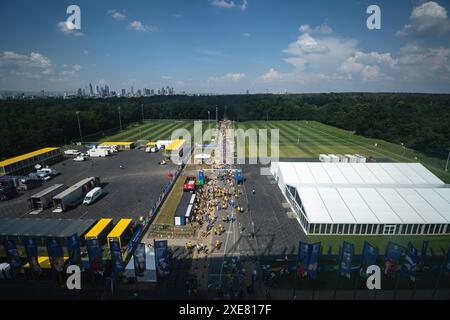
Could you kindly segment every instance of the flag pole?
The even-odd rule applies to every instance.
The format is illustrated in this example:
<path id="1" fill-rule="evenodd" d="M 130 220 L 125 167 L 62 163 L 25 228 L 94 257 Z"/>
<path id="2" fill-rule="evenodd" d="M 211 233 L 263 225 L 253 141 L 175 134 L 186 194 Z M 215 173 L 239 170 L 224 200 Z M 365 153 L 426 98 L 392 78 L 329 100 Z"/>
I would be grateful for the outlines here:
<path id="1" fill-rule="evenodd" d="M 440 283 L 442 275 L 446 261 L 448 257 L 448 253 L 447 255 L 444 255 L 444 260 L 441 266 L 437 281 L 435 287 L 433 291 L 432 298 L 434 300 L 436 295 L 439 288 Z"/>
<path id="2" fill-rule="evenodd" d="M 340 248 L 340 250 L 339 254 L 341 257 L 340 261 L 337 266 L 336 278 L 334 291 L 333 296 L 333 300 L 337 299 L 336 298 L 337 289 L 339 282 L 340 265 L 342 262 L 342 248 Z"/>

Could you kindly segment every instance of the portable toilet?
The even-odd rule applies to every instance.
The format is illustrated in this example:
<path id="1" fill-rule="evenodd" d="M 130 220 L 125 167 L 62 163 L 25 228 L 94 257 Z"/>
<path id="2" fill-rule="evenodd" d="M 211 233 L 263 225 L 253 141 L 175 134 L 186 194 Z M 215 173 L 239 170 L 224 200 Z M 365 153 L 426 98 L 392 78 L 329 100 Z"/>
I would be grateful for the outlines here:
<path id="1" fill-rule="evenodd" d="M 322 162 L 330 162 L 330 157 L 328 155 L 324 154 L 320 154 L 319 156 L 319 160 Z"/>
<path id="2" fill-rule="evenodd" d="M 336 163 L 338 163 L 340 161 L 339 157 L 333 154 L 329 154 L 328 156 L 330 160 L 329 162 Z"/>
<path id="3" fill-rule="evenodd" d="M 237 170 L 236 173 L 236 180 L 238 184 L 241 184 L 243 181 L 243 177 L 242 170 Z"/>
<path id="4" fill-rule="evenodd" d="M 204 172 L 205 171 L 201 170 L 199 172 L 198 178 L 199 176 L 199 185 L 202 186 L 204 185 L 205 175 L 204 176 Z"/>

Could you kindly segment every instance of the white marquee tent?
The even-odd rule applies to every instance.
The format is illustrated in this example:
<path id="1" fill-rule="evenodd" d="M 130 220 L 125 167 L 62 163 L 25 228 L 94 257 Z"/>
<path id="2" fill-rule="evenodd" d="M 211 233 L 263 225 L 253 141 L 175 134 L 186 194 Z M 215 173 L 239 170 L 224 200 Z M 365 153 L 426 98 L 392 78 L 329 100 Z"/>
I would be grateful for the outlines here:
<path id="1" fill-rule="evenodd" d="M 417 163 L 310 163 L 272 162 L 271 171 L 278 183 L 279 187 L 291 204 L 304 230 L 309 234 L 450 234 L 450 186 L 446 185 L 422 165 Z"/>

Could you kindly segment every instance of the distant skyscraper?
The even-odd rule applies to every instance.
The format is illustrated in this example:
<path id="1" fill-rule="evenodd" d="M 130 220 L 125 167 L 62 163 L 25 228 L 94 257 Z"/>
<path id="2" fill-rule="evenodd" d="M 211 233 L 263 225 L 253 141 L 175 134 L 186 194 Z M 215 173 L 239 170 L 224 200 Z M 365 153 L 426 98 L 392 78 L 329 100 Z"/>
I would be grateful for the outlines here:
<path id="1" fill-rule="evenodd" d="M 91 83 L 89 83 L 89 92 L 90 96 L 94 96 L 94 92 L 93 87 Z"/>
<path id="2" fill-rule="evenodd" d="M 134 88 L 135 87 L 131 86 L 131 94 L 134 95 Z"/>
<path id="3" fill-rule="evenodd" d="M 105 95 L 108 96 L 110 95 L 110 90 L 108 85 L 105 85 Z"/>
<path id="4" fill-rule="evenodd" d="M 125 89 L 121 89 L 121 96 L 126 96 L 126 90 Z"/>
<path id="5" fill-rule="evenodd" d="M 96 93 L 99 97 L 100 93 L 100 89 L 98 85 L 96 85 Z"/>

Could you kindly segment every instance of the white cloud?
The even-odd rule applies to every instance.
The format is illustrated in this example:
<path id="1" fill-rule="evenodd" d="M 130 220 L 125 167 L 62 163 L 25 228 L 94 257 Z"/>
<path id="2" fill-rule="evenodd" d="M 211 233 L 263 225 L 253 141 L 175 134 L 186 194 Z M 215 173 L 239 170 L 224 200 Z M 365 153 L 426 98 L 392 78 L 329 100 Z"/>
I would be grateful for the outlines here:
<path id="1" fill-rule="evenodd" d="M 126 14 L 119 11 L 115 9 L 111 10 L 109 10 L 108 13 L 114 20 L 119 21 L 123 21 L 127 19 L 127 18 Z"/>
<path id="2" fill-rule="evenodd" d="M 401 30 L 397 32 L 397 36 L 409 36 L 411 35 L 424 36 L 441 35 L 450 31 L 450 21 L 449 21 L 446 9 L 433 1 L 429 1 L 414 8 L 411 14 L 409 23 L 404 25 L 405 26 Z"/>
<path id="3" fill-rule="evenodd" d="M 57 26 L 60 31 L 64 34 L 66 35 L 79 36 L 83 36 L 84 34 L 80 31 L 77 30 L 73 28 L 73 26 L 70 22 L 64 21 L 60 21 L 62 22 L 58 22 Z"/>
<path id="4" fill-rule="evenodd" d="M 329 52 L 329 48 L 325 45 L 319 41 L 310 36 L 307 32 L 298 37 L 296 42 L 290 44 L 288 48 L 283 51 L 293 55 L 298 55 L 314 53 L 324 53 Z"/>
<path id="5" fill-rule="evenodd" d="M 218 77 L 211 77 L 208 79 L 208 83 L 224 81 L 231 81 L 235 82 L 243 80 L 245 78 L 245 74 L 243 73 L 227 73 L 226 75 Z"/>
<path id="6" fill-rule="evenodd" d="M 245 37 L 251 37 L 251 34 L 247 32 L 245 33 L 243 33 L 242 36 Z"/>
<path id="7" fill-rule="evenodd" d="M 398 63 L 407 78 L 434 78 L 436 79 L 441 78 L 450 79 L 450 48 L 425 48 L 421 47 L 416 44 L 408 44 L 400 49 Z"/>
<path id="8" fill-rule="evenodd" d="M 259 79 L 264 81 L 268 81 L 268 82 L 280 79 L 280 75 L 278 71 L 274 68 L 270 68 L 270 70 L 259 78 Z"/>
<path id="9" fill-rule="evenodd" d="M 129 29 L 132 30 L 139 32 L 151 32 L 155 31 L 155 28 L 152 26 L 144 24 L 140 21 L 136 20 L 132 22 L 131 22 L 129 26 Z"/>
<path id="10" fill-rule="evenodd" d="M 219 51 L 210 49 L 208 48 L 198 48 L 194 50 L 196 51 L 195 52 L 202 55 L 211 56 L 224 57 L 227 56 L 223 53 Z"/>
<path id="11" fill-rule="evenodd" d="M 217 8 L 230 9 L 239 9 L 243 11 L 244 11 L 248 8 L 248 4 L 247 0 L 242 0 L 244 1 L 240 4 L 233 2 L 235 1 L 229 0 L 211 0 L 211 5 Z"/>
<path id="12" fill-rule="evenodd" d="M 323 24 L 318 26 L 314 28 L 311 28 L 308 24 L 300 26 L 299 30 L 301 33 L 318 34 L 329 34 L 333 33 L 333 29 L 325 23 Z"/>
<path id="13" fill-rule="evenodd" d="M 83 50 L 83 54 L 87 56 L 88 54 L 89 56 L 89 51 L 87 50 Z"/>
<path id="14" fill-rule="evenodd" d="M 37 68 L 46 69 L 52 67 L 52 63 L 49 58 L 39 53 L 33 52 L 28 56 L 9 51 L 4 51 L 6 52 L 0 53 L 0 66 L 13 66 L 21 68 Z"/>
<path id="15" fill-rule="evenodd" d="M 354 55 L 348 58 L 340 67 L 340 71 L 346 74 L 349 79 L 353 79 L 353 75 L 361 75 L 364 80 L 372 80 L 389 79 L 390 77 L 383 73 L 382 69 L 389 71 L 396 67 L 398 63 L 398 61 L 392 57 L 390 53 L 381 53 L 375 52 L 365 53 L 361 51 L 357 51 Z"/>

